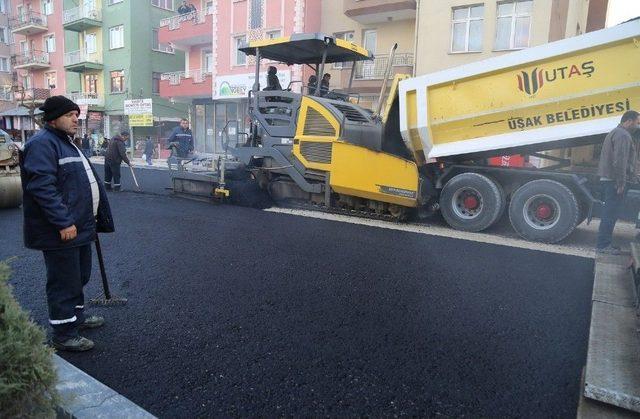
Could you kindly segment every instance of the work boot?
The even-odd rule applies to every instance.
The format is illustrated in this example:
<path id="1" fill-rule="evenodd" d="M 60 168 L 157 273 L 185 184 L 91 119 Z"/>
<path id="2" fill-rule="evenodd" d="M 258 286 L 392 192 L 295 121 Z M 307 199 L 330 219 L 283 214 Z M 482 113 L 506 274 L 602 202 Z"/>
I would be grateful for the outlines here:
<path id="1" fill-rule="evenodd" d="M 92 329 L 100 327 L 104 325 L 105 321 L 103 317 L 95 315 L 93 315 L 86 318 L 85 319 L 83 323 L 79 325 L 80 330 L 81 329 Z"/>
<path id="2" fill-rule="evenodd" d="M 110 182 L 109 183 L 105 182 L 104 185 L 106 190 L 110 191 L 111 189 L 112 191 L 112 186 Z"/>
<path id="3" fill-rule="evenodd" d="M 118 192 L 121 191 L 121 185 L 119 184 L 114 184 L 113 186 L 113 190 L 114 192 Z"/>
<path id="4" fill-rule="evenodd" d="M 78 337 L 70 338 L 61 342 L 57 342 L 56 340 L 52 340 L 52 345 L 55 349 L 63 351 L 79 352 L 88 351 L 94 347 L 94 342 L 91 340 L 80 336 L 76 336 Z"/>

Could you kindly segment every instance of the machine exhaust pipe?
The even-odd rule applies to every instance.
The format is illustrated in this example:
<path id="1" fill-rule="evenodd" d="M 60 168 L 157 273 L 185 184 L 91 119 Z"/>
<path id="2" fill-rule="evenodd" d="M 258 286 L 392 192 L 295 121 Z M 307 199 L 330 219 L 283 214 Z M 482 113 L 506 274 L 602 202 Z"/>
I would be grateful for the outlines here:
<path id="1" fill-rule="evenodd" d="M 396 42 L 392 47 L 389 54 L 389 60 L 387 66 L 385 70 L 384 77 L 381 88 L 379 100 L 374 114 L 376 118 L 379 117 L 382 109 L 383 104 L 385 101 L 387 83 L 390 75 L 395 56 L 396 48 L 397 50 L 398 45 Z"/>

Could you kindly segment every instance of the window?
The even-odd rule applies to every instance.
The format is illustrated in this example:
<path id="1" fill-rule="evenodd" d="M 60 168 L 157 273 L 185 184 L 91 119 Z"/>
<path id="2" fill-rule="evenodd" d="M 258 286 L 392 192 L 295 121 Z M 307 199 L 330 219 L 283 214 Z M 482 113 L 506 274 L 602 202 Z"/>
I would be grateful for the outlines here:
<path id="1" fill-rule="evenodd" d="M 98 95 L 97 94 L 98 75 L 96 74 L 85 74 L 84 78 L 85 86 L 85 93 L 87 93 L 92 96 Z"/>
<path id="2" fill-rule="evenodd" d="M 9 63 L 9 59 L 6 57 L 0 57 L 0 71 L 5 72 L 9 72 L 10 70 Z"/>
<path id="3" fill-rule="evenodd" d="M 211 51 L 204 51 L 203 54 L 203 66 L 204 72 L 208 73 L 212 73 L 213 71 L 213 55 Z"/>
<path id="4" fill-rule="evenodd" d="M 156 72 L 152 72 L 152 93 L 155 94 L 159 94 L 160 92 L 160 86 L 161 74 L 163 73 Z"/>
<path id="5" fill-rule="evenodd" d="M 473 5 L 452 9 L 452 19 L 451 52 L 478 52 L 482 51 L 483 42 L 483 23 L 484 5 Z"/>
<path id="6" fill-rule="evenodd" d="M 23 76 L 23 87 L 26 89 L 31 89 L 32 85 L 31 77 L 30 75 L 27 75 Z"/>
<path id="7" fill-rule="evenodd" d="M 111 93 L 120 93 L 124 92 L 124 83 L 125 85 L 124 76 L 124 70 L 114 71 L 110 72 L 111 86 Z"/>
<path id="8" fill-rule="evenodd" d="M 53 13 L 53 0 L 42 0 L 42 13 L 45 15 L 52 15 Z"/>
<path id="9" fill-rule="evenodd" d="M 233 64 L 236 65 L 245 65 L 246 63 L 246 56 L 243 52 L 239 51 L 239 49 L 245 42 L 246 37 L 244 36 L 240 36 L 238 37 L 234 37 L 234 53 L 233 58 L 234 56 Z"/>
<path id="10" fill-rule="evenodd" d="M 154 6 L 164 9 L 173 11 L 174 10 L 173 5 L 173 0 L 151 0 L 151 4 Z"/>
<path id="11" fill-rule="evenodd" d="M 49 88 L 52 89 L 56 87 L 56 72 L 48 72 L 44 74 L 45 82 L 45 88 Z"/>
<path id="12" fill-rule="evenodd" d="M 9 32 L 7 27 L 0 27 L 0 43 L 9 44 Z"/>
<path id="13" fill-rule="evenodd" d="M 108 0 L 108 5 L 112 5 L 114 4 L 121 3 L 124 1 L 122 0 Z"/>
<path id="14" fill-rule="evenodd" d="M 532 7 L 532 0 L 513 0 L 515 1 L 502 2 L 498 3 L 495 50 L 503 50 L 525 48 L 529 46 L 530 38 L 531 17 Z"/>
<path id="15" fill-rule="evenodd" d="M 93 54 L 97 52 L 97 38 L 95 33 L 90 33 L 85 35 L 85 40 L 84 38 L 85 46 L 85 50 L 86 54 Z"/>
<path id="16" fill-rule="evenodd" d="M 110 49 L 115 49 L 124 47 L 124 29 L 123 25 L 118 25 L 120 26 L 113 27 L 109 29 Z"/>
<path id="17" fill-rule="evenodd" d="M 53 35 L 48 35 L 44 37 L 44 51 L 50 53 L 55 52 L 55 35 L 51 34 Z"/>
<path id="18" fill-rule="evenodd" d="M 4 86 L 0 86 L 0 100 L 7 101 L 12 101 L 12 86 L 8 86 L 6 85 Z"/>
<path id="19" fill-rule="evenodd" d="M 255 29 L 263 27 L 262 26 L 263 12 L 263 0 L 251 0 L 251 9 L 250 20 L 249 25 L 250 29 Z"/>
<path id="20" fill-rule="evenodd" d="M 281 31 L 279 30 L 275 30 L 266 32 L 267 39 L 275 39 L 281 37 Z"/>
<path id="21" fill-rule="evenodd" d="M 6 0 L 0 0 L 0 13 L 7 13 L 6 2 Z"/>
<path id="22" fill-rule="evenodd" d="M 354 40 L 354 34 L 353 30 L 348 32 L 334 33 L 334 37 L 337 39 L 341 39 L 349 42 L 353 42 Z M 351 68 L 351 67 L 353 63 L 351 62 L 339 62 L 333 64 L 333 68 L 339 69 L 346 68 Z"/>
<path id="23" fill-rule="evenodd" d="M 206 14 L 213 14 L 213 1 L 207 1 L 206 0 L 205 5 Z"/>
<path id="24" fill-rule="evenodd" d="M 154 50 L 158 50 L 160 49 L 159 36 L 159 31 L 157 28 L 153 28 L 155 29 L 152 29 L 152 44 L 151 48 Z"/>

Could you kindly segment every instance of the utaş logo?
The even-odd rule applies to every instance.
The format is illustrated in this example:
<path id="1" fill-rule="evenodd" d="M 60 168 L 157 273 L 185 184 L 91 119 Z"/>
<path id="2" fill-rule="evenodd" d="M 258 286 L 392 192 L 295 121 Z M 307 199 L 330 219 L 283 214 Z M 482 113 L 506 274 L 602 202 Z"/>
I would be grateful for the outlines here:
<path id="1" fill-rule="evenodd" d="M 590 77 L 595 71 L 594 61 L 586 61 L 579 66 L 575 64 L 568 66 L 558 67 L 551 70 L 545 70 L 541 68 L 535 68 L 530 72 L 522 71 L 517 75 L 518 89 L 530 95 L 534 95 L 546 84 L 569 79 L 576 77 Z"/>

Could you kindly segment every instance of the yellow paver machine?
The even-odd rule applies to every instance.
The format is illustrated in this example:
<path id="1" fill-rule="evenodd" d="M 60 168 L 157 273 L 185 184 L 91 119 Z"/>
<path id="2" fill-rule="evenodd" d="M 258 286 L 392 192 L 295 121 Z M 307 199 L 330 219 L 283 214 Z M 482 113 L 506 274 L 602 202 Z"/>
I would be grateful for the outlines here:
<path id="1" fill-rule="evenodd" d="M 327 64 L 351 61 L 353 70 L 359 61 L 373 60 L 373 55 L 358 45 L 323 34 L 296 34 L 288 37 L 250 42 L 239 49 L 255 59 L 255 83 L 249 95 L 251 126 L 245 141 L 230 150 L 236 161 L 221 164 L 240 166 L 278 203 L 305 203 L 324 210 L 401 220 L 410 217 L 426 217 L 439 210 L 453 228 L 478 232 L 490 227 L 507 211 L 513 228 L 526 239 L 556 243 L 571 233 L 577 225 L 590 216 L 593 204 L 599 203 L 589 186 L 598 182 L 593 172 L 572 169 L 567 161 L 541 151 L 601 143 L 606 133 L 615 127 L 624 111 L 640 107 L 640 19 L 619 26 L 423 76 L 398 75 L 391 77 L 391 67 L 386 69 L 377 110 L 361 108 L 349 91 L 324 90 L 319 84 Z M 309 85 L 299 80 L 277 90 L 262 90 L 258 79 L 265 60 L 310 67 L 317 80 Z M 533 155 L 555 162 L 543 169 L 489 166 L 488 158 L 511 154 Z M 223 175 L 204 187 L 206 195 L 227 194 Z M 176 192 L 188 192 L 189 186 L 173 179 Z"/>

